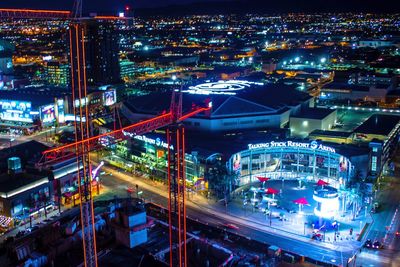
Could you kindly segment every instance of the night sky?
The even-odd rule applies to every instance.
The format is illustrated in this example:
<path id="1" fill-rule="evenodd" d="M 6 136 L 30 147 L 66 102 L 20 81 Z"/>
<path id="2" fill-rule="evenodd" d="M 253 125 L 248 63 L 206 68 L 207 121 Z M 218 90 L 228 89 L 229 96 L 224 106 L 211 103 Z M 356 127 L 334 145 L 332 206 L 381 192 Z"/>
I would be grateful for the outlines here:
<path id="1" fill-rule="evenodd" d="M 290 12 L 313 10 L 314 11 L 340 11 L 348 9 L 350 11 L 381 11 L 400 12 L 400 0 L 309 0 L 235 0 L 235 2 L 242 1 L 243 6 L 250 6 L 257 11 L 261 6 L 261 10 L 275 11 L 275 9 L 279 12 Z M 95 12 L 93 11 L 113 13 L 122 10 L 125 5 L 129 5 L 135 9 L 146 8 L 151 8 L 171 5 L 186 4 L 197 2 L 225 2 L 234 0 L 84 0 L 84 11 Z M 14 7 L 19 8 L 23 7 L 28 8 L 58 9 L 71 10 L 74 0 L 0 0 L 0 8 L 7 8 Z M 229 9 L 230 5 L 222 5 Z"/>
<path id="2" fill-rule="evenodd" d="M 214 0 L 83 0 L 85 8 L 92 9 L 96 7 L 103 10 L 110 9 L 114 10 L 127 4 L 137 8 L 155 7 L 171 5 L 178 4 L 186 4 L 195 2 L 199 2 L 216 1 Z M 72 7 L 74 0 L 20 0 L 0 0 L 0 7 L 29 7 L 46 8 L 69 9 Z M 219 1 L 231 1 L 229 0 L 216 0 Z"/>

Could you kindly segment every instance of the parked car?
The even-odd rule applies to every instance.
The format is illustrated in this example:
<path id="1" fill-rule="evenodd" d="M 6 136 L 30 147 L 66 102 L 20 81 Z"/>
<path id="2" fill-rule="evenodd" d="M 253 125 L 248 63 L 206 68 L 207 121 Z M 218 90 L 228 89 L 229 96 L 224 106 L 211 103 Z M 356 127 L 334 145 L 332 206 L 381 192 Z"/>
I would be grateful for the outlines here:
<path id="1" fill-rule="evenodd" d="M 369 239 L 365 241 L 367 242 L 364 243 L 364 247 L 368 248 L 372 248 L 372 244 L 373 246 L 372 241 L 373 240 Z"/>
<path id="2" fill-rule="evenodd" d="M 381 242 L 377 241 L 375 241 L 374 243 L 373 241 L 372 248 L 376 249 L 380 249 L 384 247 L 383 246 Z"/>

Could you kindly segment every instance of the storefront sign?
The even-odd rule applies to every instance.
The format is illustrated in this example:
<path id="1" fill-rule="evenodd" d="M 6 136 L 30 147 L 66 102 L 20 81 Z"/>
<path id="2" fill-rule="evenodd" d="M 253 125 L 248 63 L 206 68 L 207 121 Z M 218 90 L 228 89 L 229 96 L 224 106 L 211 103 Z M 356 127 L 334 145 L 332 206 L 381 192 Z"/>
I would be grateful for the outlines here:
<path id="1" fill-rule="evenodd" d="M 331 147 L 321 144 L 317 143 L 319 142 L 313 141 L 309 143 L 300 142 L 288 141 L 277 142 L 275 141 L 271 141 L 271 142 L 255 144 L 248 144 L 248 149 L 250 150 L 262 148 L 283 148 L 287 147 L 292 148 L 300 148 L 307 149 L 324 151 L 334 153 L 336 153 L 335 149 Z"/>
<path id="2" fill-rule="evenodd" d="M 130 133 L 125 131 L 123 131 L 124 136 L 128 136 L 135 139 L 142 141 L 146 143 L 154 145 L 158 147 L 162 147 L 166 149 L 168 148 L 168 143 L 165 142 L 159 138 L 154 139 L 146 137 L 145 135 L 135 135 L 134 133 Z M 171 145 L 170 148 L 173 149 L 173 145 Z"/>

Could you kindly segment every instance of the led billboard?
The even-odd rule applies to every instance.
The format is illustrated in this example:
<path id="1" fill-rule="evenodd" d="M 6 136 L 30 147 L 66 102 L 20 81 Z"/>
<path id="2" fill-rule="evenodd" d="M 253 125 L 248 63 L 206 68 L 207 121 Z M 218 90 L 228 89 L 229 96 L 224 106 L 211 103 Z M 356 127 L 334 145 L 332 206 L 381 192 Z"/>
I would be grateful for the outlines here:
<path id="1" fill-rule="evenodd" d="M 110 90 L 103 93 L 103 102 L 105 106 L 109 106 L 115 104 L 116 102 L 116 91 L 114 90 Z"/>
<path id="2" fill-rule="evenodd" d="M 0 119 L 6 121 L 12 121 L 29 122 L 33 122 L 33 119 L 34 115 L 37 115 L 37 112 L 32 111 L 32 107 L 31 102 L 24 101 L 4 100 L 0 100 Z"/>

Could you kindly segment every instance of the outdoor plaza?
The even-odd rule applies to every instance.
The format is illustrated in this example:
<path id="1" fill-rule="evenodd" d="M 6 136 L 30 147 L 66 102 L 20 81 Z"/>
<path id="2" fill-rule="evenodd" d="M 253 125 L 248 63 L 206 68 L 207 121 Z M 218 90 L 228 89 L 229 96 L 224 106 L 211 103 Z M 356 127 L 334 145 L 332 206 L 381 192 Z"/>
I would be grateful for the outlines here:
<path id="1" fill-rule="evenodd" d="M 336 189 L 323 180 L 305 180 L 292 178 L 280 179 L 271 179 L 261 176 L 256 176 L 258 181 L 238 188 L 234 191 L 232 202 L 227 205 L 227 212 L 232 213 L 240 214 L 250 220 L 256 221 L 280 231 L 308 237 L 325 242 L 336 242 L 357 241 L 367 223 L 371 223 L 371 218 L 369 212 L 370 208 L 368 204 L 363 204 L 361 198 L 351 191 Z"/>

